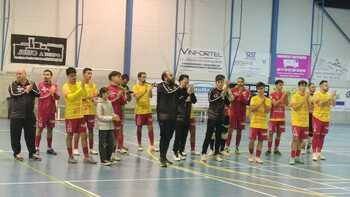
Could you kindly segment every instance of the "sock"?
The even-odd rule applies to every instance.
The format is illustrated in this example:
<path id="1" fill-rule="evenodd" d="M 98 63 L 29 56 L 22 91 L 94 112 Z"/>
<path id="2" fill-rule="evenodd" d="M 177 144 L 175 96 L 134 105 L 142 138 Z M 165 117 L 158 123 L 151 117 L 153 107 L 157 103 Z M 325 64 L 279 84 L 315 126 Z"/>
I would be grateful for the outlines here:
<path id="1" fill-rule="evenodd" d="M 73 156 L 72 148 L 67 148 L 67 151 L 70 158 L 74 157 Z"/>
<path id="2" fill-rule="evenodd" d="M 153 128 L 148 131 L 148 135 L 149 141 L 151 146 L 154 146 L 154 133 Z"/>
<path id="3" fill-rule="evenodd" d="M 280 143 L 280 139 L 278 138 L 277 138 L 275 140 L 275 150 L 279 150 L 278 149 Z"/>
<path id="4" fill-rule="evenodd" d="M 291 153 L 291 158 L 295 158 L 296 156 L 296 150 L 292 150 Z"/>
<path id="5" fill-rule="evenodd" d="M 268 151 L 271 151 L 272 145 L 272 139 L 269 139 L 268 144 Z"/>
<path id="6" fill-rule="evenodd" d="M 52 149 L 52 137 L 47 137 L 47 143 L 48 149 Z"/>
<path id="7" fill-rule="evenodd" d="M 85 146 L 84 148 L 83 146 L 83 150 L 84 158 L 88 158 L 89 157 L 88 150 L 89 150 L 87 146 Z"/>
<path id="8" fill-rule="evenodd" d="M 301 150 L 297 149 L 299 150 L 296 150 L 296 157 L 299 157 L 301 153 Z"/>
<path id="9" fill-rule="evenodd" d="M 257 148 L 256 153 L 256 157 L 260 158 L 261 154 L 261 150 L 258 150 Z"/>
<path id="10" fill-rule="evenodd" d="M 324 135 L 320 135 L 319 138 L 319 142 L 318 146 L 319 144 L 318 152 L 321 152 L 322 148 L 323 148 L 325 136 Z"/>
<path id="11" fill-rule="evenodd" d="M 119 131 L 117 130 L 114 131 L 115 143 L 114 150 L 115 152 L 119 144 L 118 137 L 118 135 Z"/>
<path id="12" fill-rule="evenodd" d="M 88 137 L 89 143 L 89 148 L 92 149 L 93 149 L 94 141 L 93 137 L 94 136 L 90 137 L 90 132 L 93 134 L 93 132 L 94 131 L 89 131 Z"/>
<path id="13" fill-rule="evenodd" d="M 316 153 L 317 152 L 318 140 L 319 136 L 317 135 L 315 135 L 312 140 L 312 149 L 313 153 Z"/>
<path id="14" fill-rule="evenodd" d="M 117 133 L 117 139 L 118 145 L 118 149 L 122 149 L 123 147 L 123 141 L 122 137 L 123 139 L 122 130 L 119 130 Z"/>
<path id="15" fill-rule="evenodd" d="M 249 148 L 249 153 L 252 154 L 254 153 L 254 148 Z"/>
<path id="16" fill-rule="evenodd" d="M 237 129 L 236 140 L 236 147 L 239 147 L 241 141 L 242 131 L 242 130 Z"/>
<path id="17" fill-rule="evenodd" d="M 232 136 L 232 132 L 229 131 L 228 134 L 226 141 L 226 146 L 229 147 L 231 142 Z"/>
<path id="18" fill-rule="evenodd" d="M 80 136 L 79 137 L 80 134 L 76 136 L 74 135 L 73 135 L 74 149 L 78 149 L 79 140 Z M 75 138 L 78 138 L 78 140 L 75 140 Z"/>
<path id="19" fill-rule="evenodd" d="M 41 137 L 41 135 L 39 135 L 35 137 L 35 147 L 38 149 L 40 145 Z"/>
<path id="20" fill-rule="evenodd" d="M 137 140 L 139 147 L 141 145 L 142 133 L 142 126 L 137 126 Z"/>
<path id="21" fill-rule="evenodd" d="M 196 140 L 195 138 L 196 134 L 196 130 L 195 126 L 190 126 L 190 141 L 191 151 L 195 151 L 195 140 Z"/>

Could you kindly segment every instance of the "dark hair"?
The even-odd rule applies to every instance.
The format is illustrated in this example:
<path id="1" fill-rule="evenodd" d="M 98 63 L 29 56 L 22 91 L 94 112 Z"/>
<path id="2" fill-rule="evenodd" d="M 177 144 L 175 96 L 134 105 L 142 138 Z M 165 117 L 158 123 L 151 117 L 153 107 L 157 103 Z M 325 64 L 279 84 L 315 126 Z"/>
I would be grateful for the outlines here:
<path id="1" fill-rule="evenodd" d="M 233 88 L 238 84 L 234 83 L 230 83 L 229 86 L 229 88 Z"/>
<path id="2" fill-rule="evenodd" d="M 298 86 L 304 85 L 307 86 L 308 84 L 305 80 L 301 80 L 298 82 Z"/>
<path id="3" fill-rule="evenodd" d="M 127 74 L 124 74 L 120 77 L 124 80 L 126 80 L 124 79 L 129 80 L 129 75 Z"/>
<path id="4" fill-rule="evenodd" d="M 121 76 L 121 73 L 117 71 L 113 71 L 109 73 L 111 74 L 108 75 L 108 79 L 111 81 L 114 76 Z"/>
<path id="5" fill-rule="evenodd" d="M 328 81 L 326 80 L 320 80 L 322 81 L 318 84 L 321 85 L 325 83 L 328 83 Z"/>
<path id="6" fill-rule="evenodd" d="M 168 71 L 164 71 L 161 75 L 162 82 L 163 81 L 165 81 L 165 77 L 166 77 Z"/>
<path id="7" fill-rule="evenodd" d="M 138 79 L 139 78 L 143 75 L 147 75 L 146 74 L 145 72 L 139 72 L 137 75 Z"/>
<path id="8" fill-rule="evenodd" d="M 220 74 L 216 76 L 215 79 L 216 82 L 223 80 L 225 80 L 225 76 Z"/>
<path id="9" fill-rule="evenodd" d="M 72 67 L 68 67 L 66 70 L 66 74 L 67 76 L 71 74 L 76 74 L 76 69 Z"/>
<path id="10" fill-rule="evenodd" d="M 284 81 L 279 79 L 280 80 L 277 80 L 275 81 L 275 85 L 278 85 L 280 83 L 284 84 Z"/>
<path id="11" fill-rule="evenodd" d="M 245 79 L 242 77 L 238 77 L 237 80 L 243 80 L 241 81 L 245 82 Z"/>
<path id="12" fill-rule="evenodd" d="M 93 71 L 92 70 L 91 68 L 84 68 L 83 70 L 83 74 L 84 74 L 89 71 Z"/>
<path id="13" fill-rule="evenodd" d="M 316 85 L 312 82 L 311 81 L 308 85 L 309 88 L 311 85 Z"/>
<path id="14" fill-rule="evenodd" d="M 53 76 L 53 74 L 51 70 L 47 69 L 43 71 L 43 73 L 47 72 L 50 73 L 51 76 Z"/>
<path id="15" fill-rule="evenodd" d="M 257 82 L 259 83 L 256 83 L 256 87 L 257 89 L 261 87 L 265 88 L 265 83 L 261 82 Z"/>
<path id="16" fill-rule="evenodd" d="M 181 81 L 185 79 L 185 78 L 189 79 L 189 76 L 185 74 L 181 74 L 178 81 L 180 82 Z"/>
<path id="17" fill-rule="evenodd" d="M 102 95 L 107 92 L 109 91 L 107 87 L 102 87 L 101 89 L 100 87 L 99 94 L 98 96 L 102 98 Z"/>

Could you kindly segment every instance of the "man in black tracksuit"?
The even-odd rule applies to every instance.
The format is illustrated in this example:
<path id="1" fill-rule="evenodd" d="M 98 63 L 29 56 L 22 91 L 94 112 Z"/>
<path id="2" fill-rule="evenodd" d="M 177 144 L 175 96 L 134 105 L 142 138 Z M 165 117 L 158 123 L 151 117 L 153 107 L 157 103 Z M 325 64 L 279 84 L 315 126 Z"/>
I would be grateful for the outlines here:
<path id="1" fill-rule="evenodd" d="M 167 167 L 167 164 L 173 164 L 167 158 L 166 156 L 170 141 L 173 135 L 175 129 L 176 121 L 177 110 L 176 106 L 177 102 L 177 92 L 179 89 L 174 80 L 173 76 L 170 72 L 166 71 L 167 72 L 163 72 L 161 77 L 163 82 L 157 85 L 157 116 L 160 128 L 160 167 Z"/>
<path id="2" fill-rule="evenodd" d="M 185 146 L 190 124 L 190 118 L 192 106 L 192 104 L 196 103 L 197 101 L 196 97 L 194 93 L 193 87 L 188 87 L 189 81 L 189 76 L 184 74 L 179 76 L 179 89 L 177 93 L 177 116 L 176 120 L 175 139 L 173 147 L 174 156 L 174 160 L 176 161 L 183 160 L 186 158 L 184 154 L 184 152 Z"/>
<path id="3" fill-rule="evenodd" d="M 26 78 L 26 73 L 24 69 L 16 71 L 16 81 L 9 85 L 8 89 L 10 96 L 10 104 L 11 108 L 10 115 L 10 128 L 11 144 L 13 151 L 13 155 L 16 160 L 23 161 L 23 157 L 20 155 L 21 149 L 21 145 L 20 140 L 21 138 L 22 128 L 24 131 L 26 145 L 29 153 L 29 159 L 36 161 L 41 161 L 41 158 L 35 154 L 35 141 L 36 123 L 36 119 L 34 111 L 35 98 L 40 96 L 39 91 L 37 87 L 34 82 L 30 81 Z"/>
<path id="4" fill-rule="evenodd" d="M 222 75 L 217 75 L 215 79 L 216 83 L 216 87 L 210 90 L 208 97 L 209 97 L 209 103 L 208 116 L 207 129 L 205 138 L 202 149 L 202 154 L 201 161 L 207 161 L 207 150 L 212 138 L 214 132 L 215 134 L 215 144 L 214 155 L 217 161 L 221 161 L 223 160 L 220 156 L 220 145 L 222 141 L 222 133 L 224 129 L 223 124 L 224 126 L 224 111 L 225 105 L 228 105 L 230 101 L 230 97 L 227 93 L 227 87 L 225 87 L 225 77 Z"/>

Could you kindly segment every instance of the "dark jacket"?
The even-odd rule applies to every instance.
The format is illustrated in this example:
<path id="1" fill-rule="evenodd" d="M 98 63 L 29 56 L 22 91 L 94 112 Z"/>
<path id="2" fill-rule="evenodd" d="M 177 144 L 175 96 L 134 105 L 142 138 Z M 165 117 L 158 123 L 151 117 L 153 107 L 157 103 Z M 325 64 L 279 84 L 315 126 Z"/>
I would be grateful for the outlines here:
<path id="1" fill-rule="evenodd" d="M 216 88 L 212 88 L 209 92 L 208 97 L 209 102 L 208 115 L 208 119 L 217 120 L 223 120 L 224 116 L 224 111 L 225 105 L 229 105 L 232 99 L 230 95 L 231 94 L 224 94 L 223 91 Z"/>
<path id="2" fill-rule="evenodd" d="M 197 101 L 195 94 L 188 95 L 188 89 L 186 88 L 179 88 L 178 92 L 177 93 L 177 120 L 180 121 L 189 121 L 191 113 L 192 105 L 193 103 L 194 105 Z"/>
<path id="3" fill-rule="evenodd" d="M 177 109 L 177 92 L 179 89 L 177 85 L 176 84 L 172 85 L 170 85 L 164 82 L 163 82 L 157 85 L 157 114 L 158 120 L 174 120 L 176 119 Z"/>
<path id="4" fill-rule="evenodd" d="M 10 96 L 10 118 L 35 118 L 34 109 L 35 102 L 35 98 L 40 96 L 40 93 L 35 83 L 27 80 L 24 86 L 16 81 L 12 82 L 13 83 L 9 85 L 8 89 Z M 28 93 L 25 92 L 26 86 L 30 85 L 31 84 L 33 85 L 33 89 Z"/>

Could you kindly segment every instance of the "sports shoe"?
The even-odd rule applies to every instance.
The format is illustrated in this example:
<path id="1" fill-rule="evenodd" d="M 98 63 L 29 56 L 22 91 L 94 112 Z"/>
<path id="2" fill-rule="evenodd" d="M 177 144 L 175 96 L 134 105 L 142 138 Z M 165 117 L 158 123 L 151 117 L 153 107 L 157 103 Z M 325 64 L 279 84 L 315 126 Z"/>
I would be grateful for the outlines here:
<path id="1" fill-rule="evenodd" d="M 73 155 L 75 156 L 79 156 L 80 154 L 78 149 L 73 149 Z"/>
<path id="2" fill-rule="evenodd" d="M 318 157 L 317 153 L 313 153 L 312 158 L 313 161 L 318 161 L 319 157 Z"/>
<path id="3" fill-rule="evenodd" d="M 35 152 L 35 154 L 39 156 L 40 154 L 40 150 L 37 148 Z"/>
<path id="4" fill-rule="evenodd" d="M 280 156 L 282 155 L 280 151 L 278 150 L 274 150 L 274 154 Z"/>
<path id="5" fill-rule="evenodd" d="M 187 156 L 187 153 L 185 152 L 181 152 L 180 150 L 181 155 L 186 156 Z"/>
<path id="6" fill-rule="evenodd" d="M 129 152 L 127 150 L 123 148 L 124 149 L 118 149 L 117 152 L 121 154 L 127 154 Z"/>
<path id="7" fill-rule="evenodd" d="M 97 164 L 97 162 L 91 157 L 87 157 L 89 158 L 84 158 L 84 161 L 83 162 L 87 164 Z"/>
<path id="8" fill-rule="evenodd" d="M 137 149 L 137 151 L 142 152 L 144 149 L 142 145 L 139 145 Z M 150 150 L 152 151 L 151 147 Z"/>
<path id="9" fill-rule="evenodd" d="M 110 161 L 106 160 L 102 162 L 101 161 L 101 165 L 106 166 L 111 166 L 113 163 Z"/>
<path id="10" fill-rule="evenodd" d="M 263 164 L 263 160 L 259 157 L 256 157 L 255 161 L 257 162 L 255 163 L 262 164 Z"/>
<path id="11" fill-rule="evenodd" d="M 321 160 L 326 160 L 326 157 L 324 156 L 320 153 L 319 152 L 318 158 Z"/>
<path id="12" fill-rule="evenodd" d="M 194 156 L 199 156 L 201 154 L 199 152 L 195 151 L 191 151 L 191 155 Z"/>
<path id="13" fill-rule="evenodd" d="M 265 156 L 270 156 L 271 155 L 271 151 L 269 150 L 268 149 L 265 153 Z"/>
<path id="14" fill-rule="evenodd" d="M 230 154 L 229 153 L 225 151 L 221 151 L 220 154 L 226 157 L 230 156 Z"/>
<path id="15" fill-rule="evenodd" d="M 215 160 L 219 162 L 222 162 L 223 161 L 222 157 L 218 154 L 215 156 Z"/>
<path id="16" fill-rule="evenodd" d="M 289 161 L 290 166 L 291 165 L 295 165 L 296 163 L 295 158 L 293 158 L 291 157 Z"/>
<path id="17" fill-rule="evenodd" d="M 97 155 L 98 153 L 98 152 L 92 149 L 90 149 L 89 153 L 92 155 Z"/>
<path id="18" fill-rule="evenodd" d="M 229 147 L 225 147 L 224 150 L 225 152 L 230 153 L 230 148 Z"/>
<path id="19" fill-rule="evenodd" d="M 299 164 L 304 164 L 305 163 L 303 157 L 300 156 L 295 158 L 295 162 Z"/>
<path id="20" fill-rule="evenodd" d="M 165 161 L 167 164 L 172 165 L 174 163 L 172 162 L 166 158 Z"/>
<path id="21" fill-rule="evenodd" d="M 75 164 L 79 162 L 75 159 L 76 158 L 71 157 L 69 158 L 68 159 L 68 163 L 71 164 Z"/>
<path id="22" fill-rule="evenodd" d="M 181 160 L 186 160 L 186 153 L 182 152 L 179 152 L 178 154 Z"/>
<path id="23" fill-rule="evenodd" d="M 207 162 L 208 158 L 206 154 L 202 154 L 201 157 L 201 161 L 206 162 Z"/>
<path id="24" fill-rule="evenodd" d="M 34 154 L 28 158 L 30 159 L 28 160 L 35 161 L 42 161 L 42 160 L 38 155 Z"/>
<path id="25" fill-rule="evenodd" d="M 250 154 L 249 152 L 248 159 L 249 162 L 254 162 L 254 158 L 253 154 Z"/>
<path id="26" fill-rule="evenodd" d="M 167 163 L 164 159 L 163 161 L 160 161 L 160 167 L 165 168 L 167 168 Z"/>
<path id="27" fill-rule="evenodd" d="M 47 152 L 47 154 L 52 155 L 57 155 L 57 152 L 53 151 L 55 150 L 51 148 L 52 149 L 48 149 Z"/>
<path id="28" fill-rule="evenodd" d="M 19 154 L 18 154 L 14 156 L 14 159 L 18 161 L 22 161 L 25 159 Z"/>
<path id="29" fill-rule="evenodd" d="M 238 147 L 236 147 L 235 150 L 235 154 L 238 155 L 240 154 L 240 151 Z"/>
<path id="30" fill-rule="evenodd" d="M 112 154 L 111 160 L 114 161 L 121 161 L 121 158 L 119 157 L 115 154 L 113 156 Z"/>
<path id="31" fill-rule="evenodd" d="M 180 161 L 181 159 L 176 151 L 175 153 L 174 151 L 173 159 L 176 161 Z"/>

